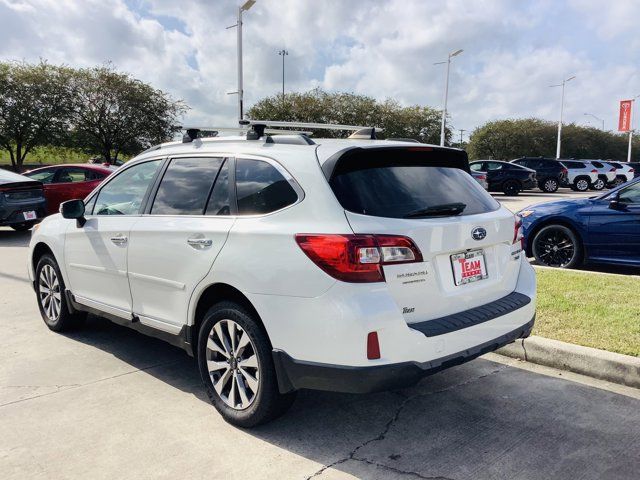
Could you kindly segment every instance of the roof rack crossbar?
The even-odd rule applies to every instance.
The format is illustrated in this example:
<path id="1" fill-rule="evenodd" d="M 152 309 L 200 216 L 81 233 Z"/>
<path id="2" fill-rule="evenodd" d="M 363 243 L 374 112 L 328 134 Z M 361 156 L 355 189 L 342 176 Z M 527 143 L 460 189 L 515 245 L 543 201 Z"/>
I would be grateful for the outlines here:
<path id="1" fill-rule="evenodd" d="M 364 126 L 348 125 L 337 124 L 319 123 L 297 122 L 263 120 L 262 120 L 242 120 L 239 122 L 243 125 L 264 125 L 267 127 L 286 127 L 308 129 L 348 130 L 355 131 L 374 128 L 378 131 L 382 131 L 382 128 Z"/>

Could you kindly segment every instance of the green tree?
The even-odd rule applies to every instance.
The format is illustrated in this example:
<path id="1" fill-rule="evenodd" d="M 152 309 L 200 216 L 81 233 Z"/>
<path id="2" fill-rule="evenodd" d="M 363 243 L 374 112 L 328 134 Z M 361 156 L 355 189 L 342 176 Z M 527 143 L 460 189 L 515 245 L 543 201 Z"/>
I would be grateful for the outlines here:
<path id="1" fill-rule="evenodd" d="M 264 98 L 251 107 L 247 112 L 248 118 L 271 120 L 373 126 L 383 128 L 382 136 L 387 138 L 394 137 L 413 138 L 426 143 L 439 143 L 440 133 L 440 111 L 419 105 L 403 107 L 397 101 L 388 99 L 381 103 L 371 97 L 349 93 L 331 93 L 318 89 L 302 93 L 287 93 L 283 99 L 282 95 L 276 95 Z M 350 133 L 343 131 L 323 130 L 315 133 L 324 137 L 344 137 Z M 446 134 L 447 142 L 452 134 L 448 128 Z"/>
<path id="2" fill-rule="evenodd" d="M 74 96 L 73 85 L 70 81 L 71 72 L 69 68 L 51 65 L 43 61 L 35 65 L 22 62 L 0 62 L 0 148 L 9 152 L 13 169 L 20 170 L 27 155 L 37 146 L 60 143 L 65 136 L 70 124 Z"/>
<path id="3" fill-rule="evenodd" d="M 482 159 L 486 158 L 508 160 L 524 156 L 535 156 L 556 157 L 557 123 L 534 118 L 491 121 L 475 129 L 472 134 L 468 146 L 468 151 L 470 159 Z M 604 159 L 626 160 L 628 140 L 627 134 L 619 134 L 573 124 L 563 125 L 562 138 L 562 158 Z M 640 159 L 640 141 L 634 140 L 633 159 Z"/>
<path id="4" fill-rule="evenodd" d="M 75 144 L 86 152 L 100 155 L 107 162 L 117 159 L 120 154 L 133 155 L 150 146 L 170 139 L 175 131 L 174 125 L 178 117 L 189 108 L 181 101 L 175 101 L 166 93 L 123 73 L 116 72 L 111 65 L 76 71 L 74 76 L 77 93 L 73 118 L 72 136 Z"/>

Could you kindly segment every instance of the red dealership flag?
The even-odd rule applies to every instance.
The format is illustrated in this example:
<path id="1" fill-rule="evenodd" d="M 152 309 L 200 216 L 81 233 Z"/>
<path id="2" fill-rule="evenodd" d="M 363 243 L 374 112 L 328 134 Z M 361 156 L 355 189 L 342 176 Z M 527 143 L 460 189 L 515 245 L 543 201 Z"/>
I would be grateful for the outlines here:
<path id="1" fill-rule="evenodd" d="M 632 100 L 624 100 L 620 102 L 620 106 L 619 123 L 618 130 L 622 132 L 628 132 L 631 128 L 630 124 L 631 122 Z"/>

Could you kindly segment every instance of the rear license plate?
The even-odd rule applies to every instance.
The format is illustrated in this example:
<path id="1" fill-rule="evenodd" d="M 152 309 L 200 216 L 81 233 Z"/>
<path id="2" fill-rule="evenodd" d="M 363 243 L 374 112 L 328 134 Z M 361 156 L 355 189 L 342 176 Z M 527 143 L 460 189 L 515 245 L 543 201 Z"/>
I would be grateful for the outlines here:
<path id="1" fill-rule="evenodd" d="M 22 213 L 25 220 L 35 220 L 36 218 L 36 212 L 34 211 L 26 211 Z"/>
<path id="2" fill-rule="evenodd" d="M 455 285 L 462 285 L 482 280 L 488 277 L 483 249 L 450 255 Z"/>

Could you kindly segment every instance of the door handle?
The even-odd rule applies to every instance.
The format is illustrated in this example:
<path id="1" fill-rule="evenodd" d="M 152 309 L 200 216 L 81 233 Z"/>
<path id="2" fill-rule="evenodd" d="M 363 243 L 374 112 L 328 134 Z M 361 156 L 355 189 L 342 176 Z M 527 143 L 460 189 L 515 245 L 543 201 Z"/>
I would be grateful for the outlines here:
<path id="1" fill-rule="evenodd" d="M 128 240 L 126 236 L 120 234 L 110 238 L 111 242 L 119 246 L 126 244 Z"/>
<path id="2" fill-rule="evenodd" d="M 211 247 L 213 243 L 211 239 L 203 238 L 189 238 L 187 241 L 188 244 L 193 247 L 197 249 L 202 249 L 206 248 Z"/>

